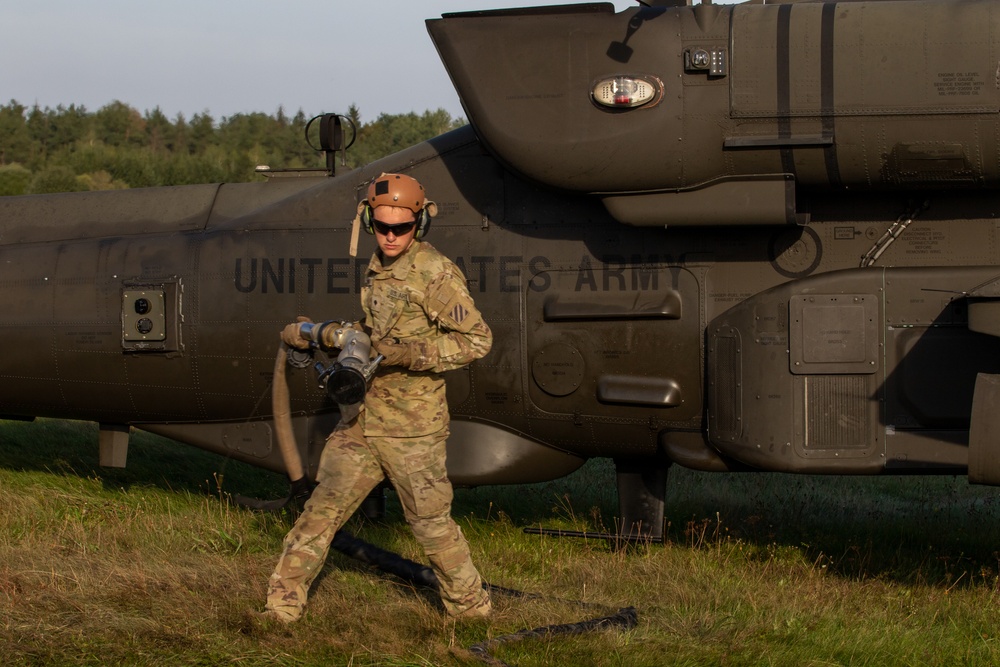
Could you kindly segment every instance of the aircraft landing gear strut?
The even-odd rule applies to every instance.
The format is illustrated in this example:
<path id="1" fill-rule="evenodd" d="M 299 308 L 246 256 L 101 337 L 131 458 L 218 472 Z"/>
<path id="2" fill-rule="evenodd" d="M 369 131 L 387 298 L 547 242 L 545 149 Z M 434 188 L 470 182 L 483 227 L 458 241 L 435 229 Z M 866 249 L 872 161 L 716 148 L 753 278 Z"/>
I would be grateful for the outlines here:
<path id="1" fill-rule="evenodd" d="M 524 533 L 566 537 L 605 539 L 617 544 L 646 542 L 663 543 L 666 480 L 670 462 L 660 459 L 615 459 L 620 518 L 616 522 L 616 533 L 598 533 L 529 527 L 524 528 Z"/>
<path id="2" fill-rule="evenodd" d="M 669 461 L 660 461 L 615 459 L 620 520 L 619 533 L 626 539 L 645 539 L 658 542 L 663 540 L 665 498 L 667 473 L 670 465 Z"/>

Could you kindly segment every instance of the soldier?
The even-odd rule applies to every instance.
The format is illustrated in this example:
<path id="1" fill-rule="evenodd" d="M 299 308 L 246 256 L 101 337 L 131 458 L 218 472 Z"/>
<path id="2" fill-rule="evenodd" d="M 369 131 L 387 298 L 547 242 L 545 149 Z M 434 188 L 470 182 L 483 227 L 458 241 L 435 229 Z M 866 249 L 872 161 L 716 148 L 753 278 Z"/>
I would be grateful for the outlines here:
<path id="1" fill-rule="evenodd" d="M 358 211 L 366 231 L 376 236 L 378 248 L 370 260 L 361 294 L 364 319 L 356 325 L 369 331 L 374 349 L 385 357 L 357 416 L 342 419 L 326 442 L 317 474 L 318 485 L 284 542 L 284 549 L 269 583 L 265 614 L 285 622 L 295 621 L 303 614 L 310 585 L 322 567 L 334 535 L 367 496 L 387 475 L 398 494 L 405 516 L 437 576 L 444 608 L 453 617 L 486 617 L 492 605 L 471 558 L 467 542 L 450 514 L 453 492 L 445 468 L 445 445 L 449 432 L 449 415 L 442 372 L 462 367 L 489 353 L 493 336 L 468 292 L 465 277 L 456 265 L 423 240 L 437 207 L 426 199 L 423 187 L 414 178 L 399 174 L 383 174 L 372 183 Z M 281 339 L 290 346 L 305 349 L 313 342 L 331 347 L 328 337 L 336 327 L 299 322 L 285 326 Z"/>

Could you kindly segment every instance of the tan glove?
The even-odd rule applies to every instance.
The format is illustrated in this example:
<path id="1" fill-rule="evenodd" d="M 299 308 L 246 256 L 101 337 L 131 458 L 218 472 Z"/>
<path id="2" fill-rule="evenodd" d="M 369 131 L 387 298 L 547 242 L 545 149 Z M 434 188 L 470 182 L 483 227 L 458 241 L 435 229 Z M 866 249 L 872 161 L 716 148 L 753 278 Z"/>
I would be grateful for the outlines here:
<path id="1" fill-rule="evenodd" d="M 281 333 L 281 340 L 290 347 L 304 350 L 309 348 L 311 340 L 302 336 L 301 330 L 304 323 L 313 323 L 310 318 L 303 316 L 298 316 L 296 323 L 288 324 Z"/>
<path id="2" fill-rule="evenodd" d="M 412 360 L 411 350 L 408 344 L 398 342 L 392 339 L 385 339 L 376 343 L 374 347 L 377 353 L 382 354 L 385 358 L 380 364 L 384 366 L 396 366 L 409 367 Z"/>

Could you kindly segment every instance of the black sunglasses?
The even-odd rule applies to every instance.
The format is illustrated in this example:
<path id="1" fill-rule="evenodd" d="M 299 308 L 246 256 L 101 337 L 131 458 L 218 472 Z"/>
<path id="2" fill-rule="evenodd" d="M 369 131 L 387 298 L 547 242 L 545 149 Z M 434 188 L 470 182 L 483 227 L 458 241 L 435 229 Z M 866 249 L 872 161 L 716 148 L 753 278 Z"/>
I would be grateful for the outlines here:
<path id="1" fill-rule="evenodd" d="M 416 224 L 416 221 L 398 224 L 388 224 L 373 219 L 373 225 L 376 231 L 382 235 L 388 235 L 390 232 L 397 237 L 403 236 L 409 233 L 413 229 Z"/>

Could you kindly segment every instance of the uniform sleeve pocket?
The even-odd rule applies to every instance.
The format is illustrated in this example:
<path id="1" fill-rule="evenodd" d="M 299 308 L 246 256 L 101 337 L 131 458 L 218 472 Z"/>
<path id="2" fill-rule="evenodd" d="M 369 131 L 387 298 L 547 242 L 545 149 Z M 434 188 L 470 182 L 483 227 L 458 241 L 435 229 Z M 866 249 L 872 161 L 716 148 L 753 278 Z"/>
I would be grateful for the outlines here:
<path id="1" fill-rule="evenodd" d="M 447 308 L 455 298 L 457 294 L 457 290 L 452 286 L 447 284 L 433 285 L 428 291 L 425 302 L 425 309 L 433 320 L 437 320 L 447 314 Z"/>

